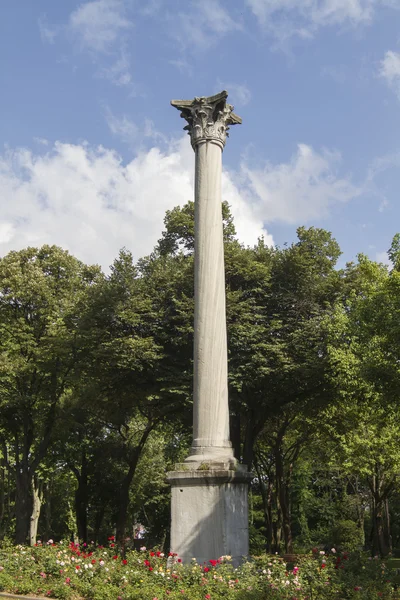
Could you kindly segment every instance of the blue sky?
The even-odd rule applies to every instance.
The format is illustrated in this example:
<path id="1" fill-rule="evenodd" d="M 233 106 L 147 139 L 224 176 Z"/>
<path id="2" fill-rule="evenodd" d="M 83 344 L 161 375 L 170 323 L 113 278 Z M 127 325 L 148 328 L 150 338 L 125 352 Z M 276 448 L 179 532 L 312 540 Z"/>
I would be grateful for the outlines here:
<path id="1" fill-rule="evenodd" d="M 343 251 L 343 262 L 363 252 L 378 260 L 384 260 L 393 235 L 400 230 L 400 204 L 398 200 L 400 165 L 400 0 L 96 0 L 88 1 L 20 0 L 3 3 L 0 24 L 0 203 L 0 254 L 31 245 L 58 243 L 86 262 L 97 262 L 107 268 L 123 245 L 132 250 L 136 258 L 149 252 L 161 234 L 164 211 L 193 197 L 193 153 L 178 112 L 168 104 L 172 98 L 188 99 L 226 89 L 244 124 L 233 128 L 224 153 L 223 197 L 231 203 L 240 240 L 250 245 L 262 234 L 272 243 L 292 242 L 298 225 L 323 227 L 333 232 Z"/>

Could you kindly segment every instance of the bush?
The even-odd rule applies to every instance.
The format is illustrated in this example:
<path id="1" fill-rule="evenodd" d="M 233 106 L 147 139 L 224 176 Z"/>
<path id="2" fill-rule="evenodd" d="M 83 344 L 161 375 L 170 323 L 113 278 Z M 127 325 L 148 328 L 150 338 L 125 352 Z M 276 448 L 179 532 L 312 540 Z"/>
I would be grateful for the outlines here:
<path id="1" fill-rule="evenodd" d="M 357 525 L 354 521 L 348 520 L 340 520 L 332 528 L 330 534 L 330 539 L 332 540 L 332 544 L 338 549 L 342 551 L 353 552 L 362 550 L 364 543 L 364 533 Z"/>
<path id="2" fill-rule="evenodd" d="M 375 600 L 393 600 L 397 598 L 388 568 L 379 560 L 371 560 L 360 554 L 349 555 L 333 552 L 328 555 L 316 549 L 311 553 L 300 558 L 298 564 L 289 569 L 283 558 L 265 555 L 243 563 L 240 567 L 234 568 L 229 556 L 201 565 L 194 562 L 184 566 L 176 555 L 165 556 L 161 551 L 129 551 L 123 558 L 111 539 L 109 547 L 85 548 L 72 544 L 47 545 L 32 548 L 20 546 L 0 548 L 0 588 L 6 592 L 44 596 L 66 600 L 179 600 L 300 600 L 314 598 L 320 600 L 346 599 Z"/>

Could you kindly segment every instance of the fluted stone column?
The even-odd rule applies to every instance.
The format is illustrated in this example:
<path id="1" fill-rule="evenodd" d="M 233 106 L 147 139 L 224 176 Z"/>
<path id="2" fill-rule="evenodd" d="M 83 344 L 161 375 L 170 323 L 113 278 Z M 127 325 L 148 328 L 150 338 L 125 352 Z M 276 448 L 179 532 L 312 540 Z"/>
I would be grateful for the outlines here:
<path id="1" fill-rule="evenodd" d="M 190 454 L 182 465 L 177 465 L 175 471 L 167 475 L 172 487 L 171 547 L 186 563 L 193 558 L 203 562 L 229 553 L 237 563 L 248 551 L 248 522 L 247 489 L 250 476 L 245 466 L 236 464 L 230 444 L 227 369 L 227 348 L 224 258 L 221 186 L 222 154 L 230 125 L 241 123 L 241 119 L 233 113 L 233 107 L 225 102 L 228 94 L 224 91 L 214 96 L 195 98 L 191 101 L 178 100 L 170 102 L 188 123 L 184 129 L 188 130 L 195 153 L 195 307 L 194 340 L 193 439 Z"/>

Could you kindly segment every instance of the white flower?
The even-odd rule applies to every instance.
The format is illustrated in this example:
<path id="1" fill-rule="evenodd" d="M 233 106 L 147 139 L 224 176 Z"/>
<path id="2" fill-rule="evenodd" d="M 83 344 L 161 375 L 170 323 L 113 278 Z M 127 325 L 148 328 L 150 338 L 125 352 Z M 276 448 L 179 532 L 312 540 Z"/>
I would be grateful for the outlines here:
<path id="1" fill-rule="evenodd" d="M 86 563 L 84 566 L 85 569 L 88 569 L 88 565 Z"/>
<path id="2" fill-rule="evenodd" d="M 65 565 L 65 562 L 64 561 L 60 561 L 60 565 L 63 566 Z"/>
<path id="3" fill-rule="evenodd" d="M 94 565 L 90 564 L 88 565 L 89 569 L 92 569 L 94 567 L 92 566 Z"/>
<path id="4" fill-rule="evenodd" d="M 100 566 L 103 566 L 105 564 L 103 560 L 100 560 L 99 563 Z"/>
<path id="5" fill-rule="evenodd" d="M 140 551 L 146 551 L 146 547 L 145 546 L 141 546 L 143 547 L 140 547 Z"/>
<path id="6" fill-rule="evenodd" d="M 336 553 L 336 549 L 334 547 L 333 549 L 332 547 L 331 552 L 335 554 Z"/>
<path id="7" fill-rule="evenodd" d="M 324 555 L 325 553 L 322 549 L 319 553 L 320 555 Z"/>

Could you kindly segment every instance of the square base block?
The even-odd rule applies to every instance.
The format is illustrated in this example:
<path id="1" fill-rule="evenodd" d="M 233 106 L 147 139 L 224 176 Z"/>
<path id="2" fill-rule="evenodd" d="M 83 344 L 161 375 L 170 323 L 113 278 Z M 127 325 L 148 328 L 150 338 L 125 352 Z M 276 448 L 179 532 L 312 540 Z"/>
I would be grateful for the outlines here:
<path id="1" fill-rule="evenodd" d="M 175 471 L 168 473 L 167 479 L 171 486 L 171 552 L 176 552 L 184 563 L 189 563 L 194 558 L 201 564 L 227 555 L 231 556 L 234 564 L 238 564 L 248 553 L 248 486 L 253 476 L 241 464 L 237 470 L 197 470 Z"/>

